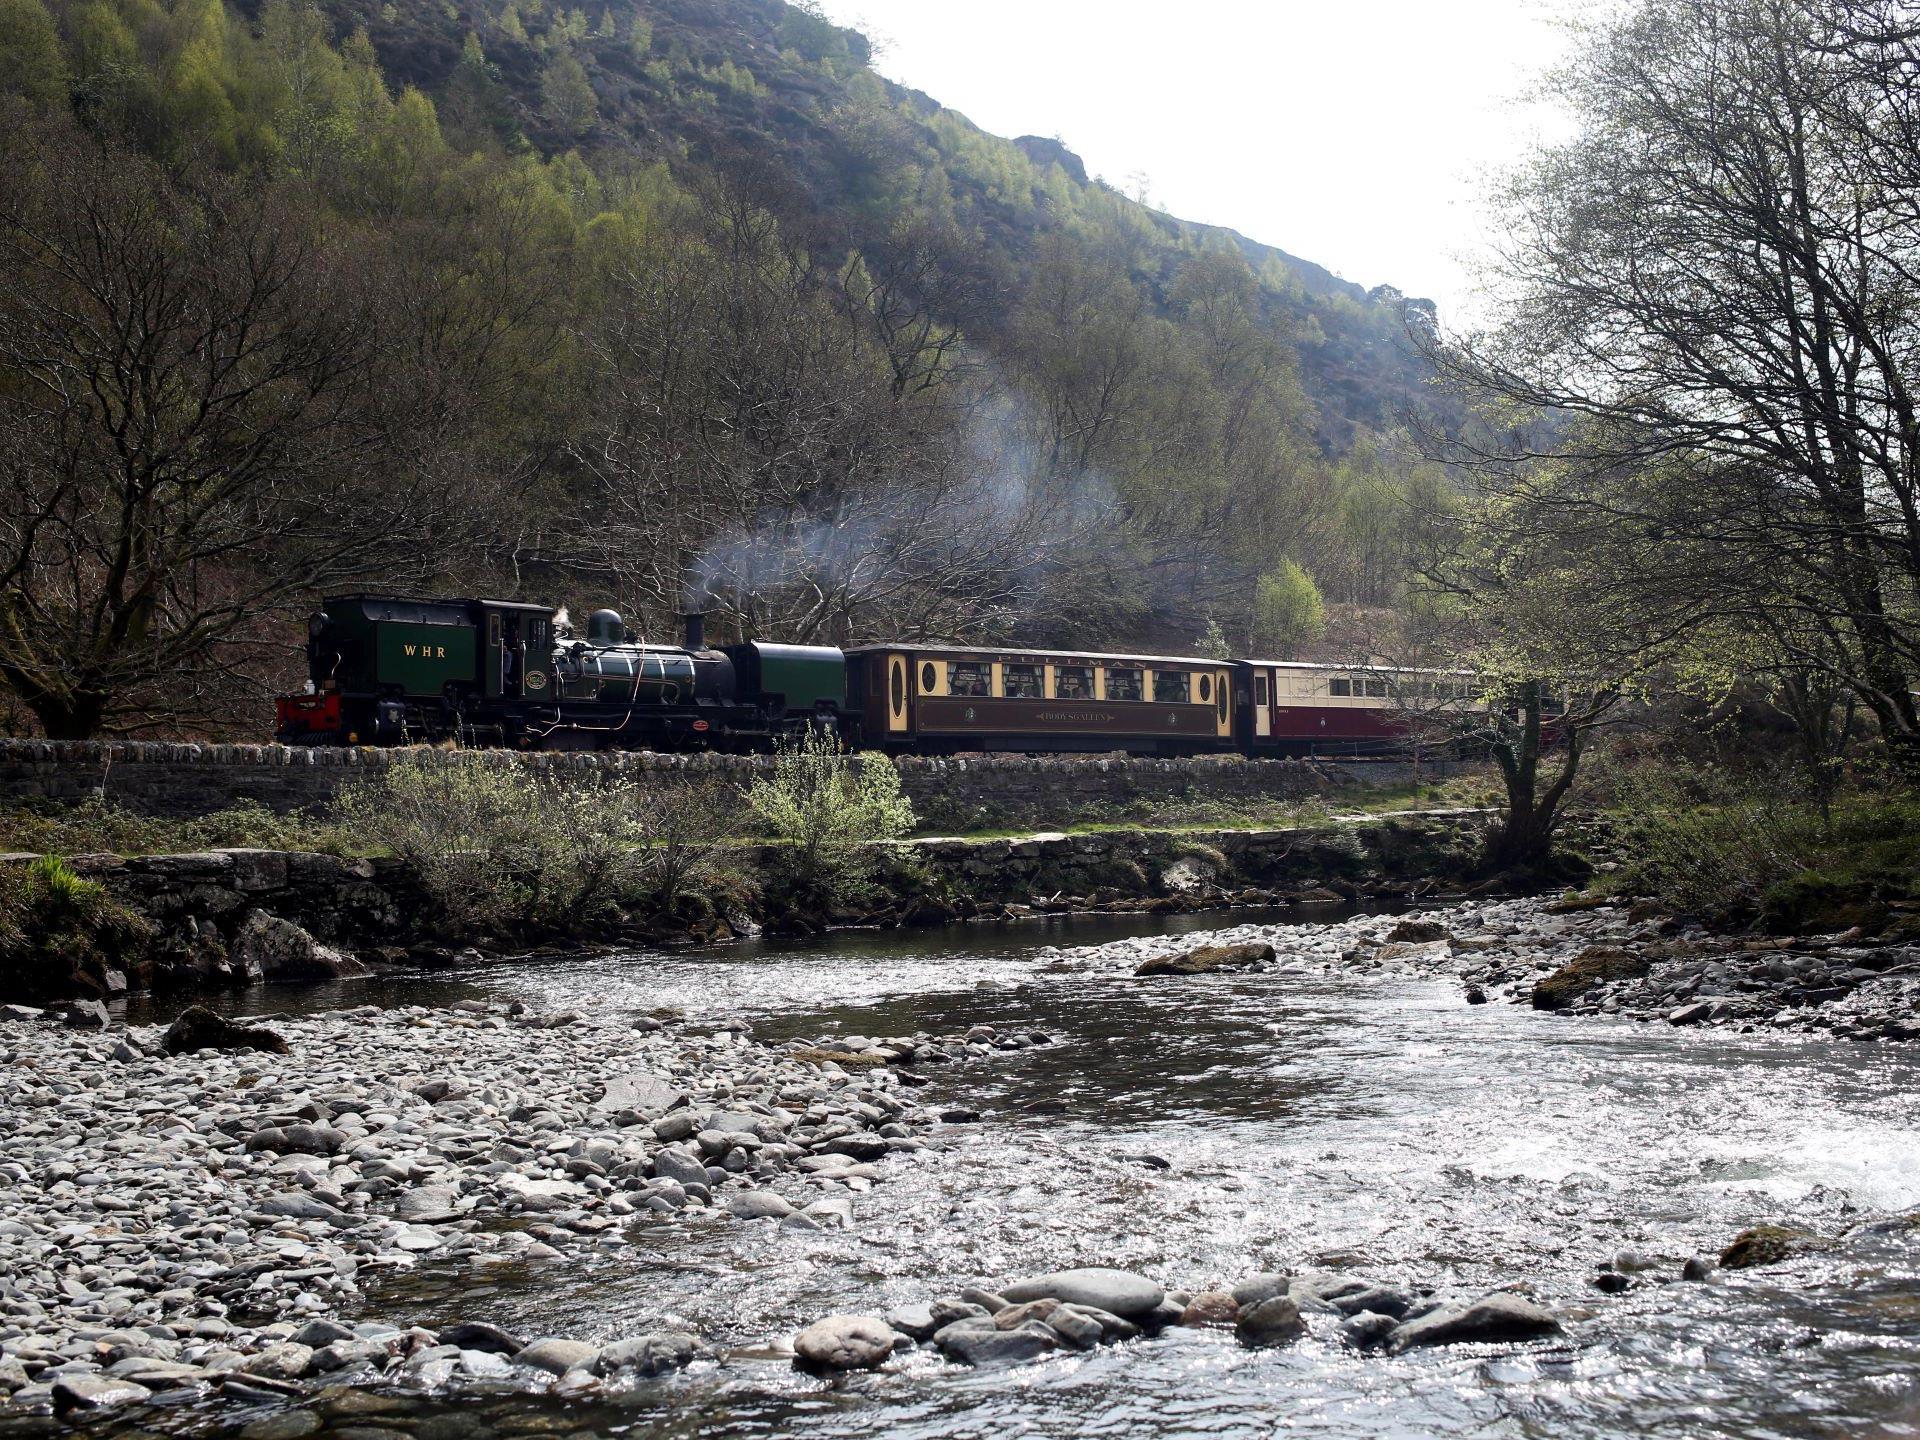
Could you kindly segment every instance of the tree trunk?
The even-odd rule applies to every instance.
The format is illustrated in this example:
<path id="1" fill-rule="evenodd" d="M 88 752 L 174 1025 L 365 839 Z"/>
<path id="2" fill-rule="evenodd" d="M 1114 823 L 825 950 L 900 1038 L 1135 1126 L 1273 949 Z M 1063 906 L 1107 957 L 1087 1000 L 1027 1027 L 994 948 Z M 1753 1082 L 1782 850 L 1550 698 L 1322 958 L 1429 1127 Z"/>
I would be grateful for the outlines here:
<path id="1" fill-rule="evenodd" d="M 1485 860 L 1489 872 L 1520 870 L 1545 873 L 1553 859 L 1552 842 L 1560 805 L 1571 786 L 1576 772 L 1584 736 L 1577 725 L 1564 718 L 1565 760 L 1560 772 L 1542 792 L 1538 783 L 1542 742 L 1542 685 L 1531 680 L 1516 687 L 1514 696 L 1520 711 L 1519 731 L 1494 745 L 1494 756 L 1502 771 L 1507 797 L 1506 812 L 1496 831 L 1489 836 Z"/>

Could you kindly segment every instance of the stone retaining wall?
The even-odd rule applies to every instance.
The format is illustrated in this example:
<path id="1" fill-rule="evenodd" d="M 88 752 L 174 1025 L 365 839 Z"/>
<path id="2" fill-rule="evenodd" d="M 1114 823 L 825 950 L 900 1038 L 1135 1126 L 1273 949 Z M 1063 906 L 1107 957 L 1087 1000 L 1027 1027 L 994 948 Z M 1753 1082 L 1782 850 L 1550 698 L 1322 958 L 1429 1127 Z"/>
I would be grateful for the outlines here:
<path id="1" fill-rule="evenodd" d="M 459 753 L 417 748 L 392 750 L 148 742 L 65 742 L 0 739 L 0 806 L 28 802 L 75 804 L 96 796 L 139 813 L 188 818 L 253 802 L 282 813 L 319 808 L 347 783 L 398 762 L 532 766 L 556 772 L 648 780 L 694 773 L 727 775 L 744 785 L 771 762 L 763 756 L 634 752 L 526 754 L 491 751 Z M 942 829 L 1067 825 L 1105 813 L 1127 813 L 1167 802 L 1232 804 L 1304 796 L 1359 779 L 1387 785 L 1412 780 L 1413 766 L 1393 761 L 1343 762 L 1206 757 L 1163 759 L 1117 756 L 974 755 L 945 758 L 901 757 L 897 762 L 905 788 L 926 825 Z M 1462 766 L 1440 762 L 1421 767 L 1426 777 L 1456 772 Z"/>
<path id="2" fill-rule="evenodd" d="M 1196 908 L 1257 899 L 1333 901 L 1400 891 L 1461 872 L 1487 823 L 1487 811 L 1427 811 L 1281 830 L 1178 832 L 1123 830 L 1083 834 L 1041 834 L 1015 839 L 930 839 L 900 842 L 918 860 L 915 893 L 896 907 L 890 923 L 918 923 L 967 915 L 1004 915 L 1036 910 L 1165 906 Z M 96 977 L 98 991 L 110 995 L 132 988 L 240 983 L 263 978 L 257 965 L 240 963 L 235 939 L 256 913 L 293 922 L 328 947 L 391 956 L 436 940 L 433 910 L 402 861 L 255 849 L 127 857 L 100 854 L 72 857 L 70 865 L 153 922 L 157 938 L 145 972 Z M 744 871 L 764 867 L 771 847 L 743 846 L 729 858 Z M 33 855 L 4 855 L 0 864 L 30 864 Z M 268 978 L 309 978 L 311 966 Z M 529 936 L 528 947 L 549 937 Z"/>

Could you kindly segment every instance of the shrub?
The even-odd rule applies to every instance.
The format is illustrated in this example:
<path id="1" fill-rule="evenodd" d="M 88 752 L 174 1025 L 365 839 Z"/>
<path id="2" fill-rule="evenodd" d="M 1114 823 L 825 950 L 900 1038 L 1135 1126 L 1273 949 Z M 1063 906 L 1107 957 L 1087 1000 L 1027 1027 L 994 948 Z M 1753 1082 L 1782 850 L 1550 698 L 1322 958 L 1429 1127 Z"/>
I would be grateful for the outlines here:
<path id="1" fill-rule="evenodd" d="M 791 903 L 843 903 L 860 893 L 872 872 L 872 860 L 864 848 L 875 842 L 901 838 L 911 831 L 917 821 L 893 763 L 880 753 L 845 754 L 831 735 L 811 732 L 776 745 L 772 774 L 755 780 L 746 794 L 747 804 L 775 839 L 783 844 L 775 880 Z"/>
<path id="2" fill-rule="evenodd" d="M 0 867 L 0 998 L 40 999 L 76 993 L 105 993 L 104 971 L 129 967 L 141 960 L 156 932 L 150 922 L 113 899 L 101 883 L 80 878 L 58 857 L 41 855 L 30 863 Z"/>
<path id="3" fill-rule="evenodd" d="M 1708 764 L 1678 766 L 1648 761 L 1605 770 L 1603 795 L 1626 862 L 1609 888 L 1651 896 L 1667 908 L 1723 924 L 1762 919 L 1781 928 L 1839 928 L 1870 912 L 1875 898 L 1905 898 L 1920 891 L 1920 802 L 1898 789 L 1856 791 L 1833 797 L 1810 794 L 1788 771 L 1766 768 L 1743 770 Z"/>
<path id="4" fill-rule="evenodd" d="M 729 819 L 736 812 L 735 792 L 710 777 L 699 777 L 662 784 L 650 791 L 636 818 L 642 846 L 631 884 L 634 896 L 659 909 L 670 910 L 681 897 L 721 878 L 718 858 L 729 832 Z"/>
<path id="5" fill-rule="evenodd" d="M 618 896 L 630 888 L 640 863 L 636 847 L 646 839 L 642 799 L 635 786 L 536 774 L 527 768 L 461 756 L 393 765 L 378 778 L 346 789 L 335 803 L 337 821 L 357 842 L 383 849 L 407 862 L 449 926 L 499 935 L 518 925 L 571 930 L 604 918 Z"/>

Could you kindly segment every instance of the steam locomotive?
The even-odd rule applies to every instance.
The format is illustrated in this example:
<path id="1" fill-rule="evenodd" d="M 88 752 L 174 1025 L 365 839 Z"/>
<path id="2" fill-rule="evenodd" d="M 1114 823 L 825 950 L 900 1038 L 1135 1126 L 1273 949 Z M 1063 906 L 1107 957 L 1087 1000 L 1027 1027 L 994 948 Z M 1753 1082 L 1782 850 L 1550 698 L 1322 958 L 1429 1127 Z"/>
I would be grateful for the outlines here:
<path id="1" fill-rule="evenodd" d="M 901 643 L 848 649 L 754 642 L 710 648 L 700 614 L 687 615 L 680 645 L 648 643 L 610 610 L 594 611 L 580 636 L 562 611 L 516 602 L 348 595 L 328 597 L 307 626 L 308 689 L 277 701 L 277 738 L 287 744 L 384 746 L 442 742 L 523 749 L 764 749 L 780 736 L 823 729 L 864 747 L 927 754 L 981 750 L 1360 755 L 1403 749 L 1408 709 L 1467 709 L 1480 705 L 1468 676 L 1455 672 L 1319 665 L 1285 661 L 1011 649 Z"/>

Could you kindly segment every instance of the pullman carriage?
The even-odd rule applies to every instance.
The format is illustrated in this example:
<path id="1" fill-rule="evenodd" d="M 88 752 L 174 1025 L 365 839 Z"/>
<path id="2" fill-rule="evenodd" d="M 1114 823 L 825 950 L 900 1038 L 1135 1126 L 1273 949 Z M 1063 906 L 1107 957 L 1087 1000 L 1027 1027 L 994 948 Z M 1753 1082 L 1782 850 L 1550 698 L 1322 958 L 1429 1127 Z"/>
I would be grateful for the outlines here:
<path id="1" fill-rule="evenodd" d="M 1250 694 L 1241 724 L 1247 753 L 1258 755 L 1361 756 L 1391 753 L 1406 748 L 1409 714 L 1463 707 L 1478 703 L 1467 672 L 1395 669 L 1373 666 L 1340 666 L 1287 661 L 1254 660 L 1241 663 L 1248 678 Z"/>
<path id="2" fill-rule="evenodd" d="M 848 650 L 849 709 L 858 712 L 861 742 L 871 746 L 934 753 L 965 751 L 1129 751 L 1184 755 L 1236 748 L 1232 663 L 1197 658 L 942 646 L 891 645 Z"/>

